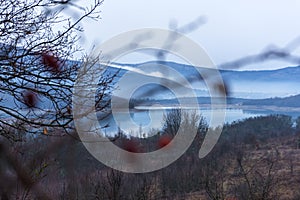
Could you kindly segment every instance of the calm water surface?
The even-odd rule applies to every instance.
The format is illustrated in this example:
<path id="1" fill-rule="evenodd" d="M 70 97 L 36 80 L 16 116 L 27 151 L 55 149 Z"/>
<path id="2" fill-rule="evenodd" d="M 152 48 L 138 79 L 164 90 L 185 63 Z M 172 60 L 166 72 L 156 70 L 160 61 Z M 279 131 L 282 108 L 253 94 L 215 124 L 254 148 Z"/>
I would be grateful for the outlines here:
<path id="1" fill-rule="evenodd" d="M 166 114 L 166 110 L 162 109 L 155 109 L 147 111 L 141 111 L 135 112 L 131 110 L 129 118 L 125 112 L 121 112 L 115 113 L 115 116 L 110 116 L 108 119 L 100 121 L 101 126 L 108 125 L 109 127 L 101 129 L 103 132 L 108 134 L 115 133 L 120 129 L 126 133 L 132 135 L 136 135 L 149 132 L 152 129 L 161 129 L 163 126 L 163 115 Z M 269 114 L 264 112 L 260 113 L 259 112 L 253 113 L 239 109 L 226 109 L 225 116 L 225 123 L 231 123 L 235 121 L 257 116 L 263 116 Z M 209 125 L 211 118 L 211 111 L 213 110 L 207 109 L 201 109 L 200 112 Z M 222 110 L 215 110 L 215 114 L 216 113 L 220 112 L 220 115 L 222 115 Z"/>

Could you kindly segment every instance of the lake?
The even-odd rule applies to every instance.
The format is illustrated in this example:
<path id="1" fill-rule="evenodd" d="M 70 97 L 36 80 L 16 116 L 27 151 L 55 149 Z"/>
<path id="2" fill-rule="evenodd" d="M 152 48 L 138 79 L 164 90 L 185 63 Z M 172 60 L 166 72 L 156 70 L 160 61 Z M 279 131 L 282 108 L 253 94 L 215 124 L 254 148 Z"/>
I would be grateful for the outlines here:
<path id="1" fill-rule="evenodd" d="M 139 108 L 141 109 L 131 110 L 129 115 L 124 112 L 117 112 L 112 115 L 108 116 L 105 120 L 99 120 L 100 126 L 104 127 L 108 125 L 106 128 L 102 128 L 102 133 L 109 135 L 115 135 L 119 129 L 128 134 L 135 136 L 139 136 L 144 133 L 147 135 L 150 132 L 157 131 L 163 127 L 163 115 L 166 114 L 166 110 L 171 109 L 167 107 L 150 107 Z M 235 121 L 242 120 L 247 118 L 260 116 L 264 116 L 272 114 L 283 114 L 291 116 L 295 119 L 300 116 L 300 112 L 285 110 L 287 111 L 275 111 L 264 109 L 258 109 L 254 110 L 248 109 L 238 109 L 233 108 L 225 110 L 225 123 L 231 123 Z M 200 112 L 209 125 L 211 118 L 211 109 L 207 108 L 201 108 Z M 4 119 L 8 117 L 6 113 L 0 113 L 0 118 Z M 216 113 L 221 112 L 221 110 L 215 110 Z"/>
<path id="2" fill-rule="evenodd" d="M 163 126 L 163 116 L 167 112 L 163 109 L 151 109 L 148 111 L 144 110 L 136 111 L 130 111 L 130 116 L 124 112 L 118 112 L 114 113 L 114 116 L 110 116 L 105 120 L 103 120 L 99 123 L 103 126 L 108 125 L 110 126 L 102 129 L 103 132 L 110 135 L 117 132 L 119 128 L 126 133 L 134 136 L 138 136 L 142 133 L 147 133 L 153 129 L 161 129 Z M 242 120 L 247 118 L 260 116 L 264 116 L 272 114 L 284 114 L 289 115 L 295 118 L 300 115 L 300 113 L 296 112 L 291 112 L 277 113 L 276 111 L 264 110 L 258 111 L 260 110 L 254 110 L 232 109 L 226 109 L 225 116 L 225 123 L 231 123 L 235 121 Z M 211 118 L 211 109 L 201 109 L 200 112 L 209 125 Z M 215 110 L 216 113 L 221 112 L 221 110 Z"/>

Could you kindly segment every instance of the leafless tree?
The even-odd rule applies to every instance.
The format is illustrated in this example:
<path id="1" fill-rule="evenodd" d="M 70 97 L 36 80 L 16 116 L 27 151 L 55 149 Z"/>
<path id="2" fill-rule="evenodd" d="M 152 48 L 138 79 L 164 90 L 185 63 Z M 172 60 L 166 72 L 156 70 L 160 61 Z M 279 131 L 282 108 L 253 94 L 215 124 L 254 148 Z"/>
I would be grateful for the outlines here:
<path id="1" fill-rule="evenodd" d="M 243 153 L 238 154 L 237 159 L 238 166 L 240 170 L 240 176 L 244 179 L 244 183 L 236 183 L 237 192 L 239 197 L 245 199 L 278 199 L 277 191 L 280 185 L 278 174 L 278 157 L 277 153 L 272 153 L 264 155 L 256 161 L 254 160 L 249 164 L 245 164 L 246 155 Z"/>
<path id="2" fill-rule="evenodd" d="M 99 8 L 102 3 L 102 0 L 96 0 L 89 7 L 82 7 L 76 4 L 76 0 L 61 1 L 47 0 L 0 0 L 0 116 L 0 162 L 6 165 L 0 169 L 9 169 L 10 171 L 0 171 L 1 180 L 10 177 L 10 172 L 16 177 L 10 181 L 0 181 L 1 199 L 10 198 L 11 193 L 16 189 L 13 181 L 17 180 L 24 189 L 23 200 L 31 193 L 37 198 L 49 199 L 49 195 L 42 191 L 38 183 L 48 165 L 48 161 L 44 159 L 48 156 L 58 157 L 53 152 L 63 146 L 61 141 L 54 142 L 49 146 L 42 144 L 43 148 L 39 149 L 35 146 L 32 151 L 40 151 L 30 155 L 29 151 L 13 151 L 15 144 L 8 142 L 25 141 L 27 133 L 41 133 L 45 135 L 60 135 L 70 132 L 73 119 L 71 102 L 73 86 L 79 69 L 86 58 L 79 61 L 72 61 L 74 54 L 80 51 L 78 32 L 83 31 L 81 21 L 88 19 L 99 20 Z M 99 86 L 95 100 L 96 108 L 100 110 L 107 106 L 108 101 L 103 101 L 115 74 L 99 78 Z M 67 14 L 66 7 L 73 12 Z M 95 60 L 89 64 L 97 64 Z M 26 157 L 26 162 L 22 161 Z"/>
<path id="3" fill-rule="evenodd" d="M 172 109 L 174 110 L 169 111 L 169 113 L 163 116 L 163 121 L 165 122 L 164 127 L 164 132 L 167 132 L 165 133 L 173 136 L 176 135 L 177 132 L 181 124 L 181 110 L 179 109 Z"/>
<path id="4" fill-rule="evenodd" d="M 20 0 L 0 0 L 0 6 L 1 10 L 0 17 L 0 109 L 1 116 L 0 121 L 0 134 L 12 140 L 18 140 L 14 134 L 11 134 L 13 130 L 22 127 L 25 132 L 38 132 L 46 134 L 50 134 L 49 129 L 54 128 L 59 128 L 67 130 L 72 121 L 72 88 L 79 68 L 82 62 L 76 61 L 72 61 L 73 54 L 81 50 L 78 45 L 78 31 L 83 31 L 81 23 L 85 18 L 99 19 L 99 13 L 98 9 L 102 2 L 101 0 L 95 0 L 93 5 L 85 8 L 77 5 L 75 1 L 31 0 L 26 1 Z M 99 82 L 101 92 L 109 88 L 109 82 L 113 80 L 113 75 L 104 77 Z M 64 12 L 66 6 L 72 9 L 72 15 Z M 104 98 L 103 95 L 97 98 L 97 103 Z"/>

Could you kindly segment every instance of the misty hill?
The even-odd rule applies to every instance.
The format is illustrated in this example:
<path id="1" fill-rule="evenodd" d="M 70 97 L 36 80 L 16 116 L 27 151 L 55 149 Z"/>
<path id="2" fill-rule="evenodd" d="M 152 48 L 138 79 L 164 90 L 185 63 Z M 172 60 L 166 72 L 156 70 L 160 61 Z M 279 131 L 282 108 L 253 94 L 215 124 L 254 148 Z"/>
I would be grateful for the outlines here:
<path id="1" fill-rule="evenodd" d="M 274 70 L 261 70 L 245 71 L 223 70 L 219 70 L 222 76 L 225 80 L 229 79 L 230 80 L 238 80 L 245 81 L 249 80 L 254 81 L 260 81 L 258 82 L 265 81 L 295 81 L 300 82 L 300 66 L 297 66 L 293 67 L 288 67 L 280 69 Z M 193 66 L 189 65 L 172 62 L 164 61 L 149 61 L 151 62 L 142 63 L 142 66 L 144 64 L 160 64 L 168 66 L 176 70 L 184 75 L 192 75 L 196 73 L 197 72 Z M 204 67 L 200 67 L 200 69 L 208 70 L 210 69 Z M 141 64 L 133 64 L 135 65 L 130 65 L 136 67 Z M 119 64 L 119 65 L 123 66 L 125 65 L 123 64 Z"/>
<path id="2" fill-rule="evenodd" d="M 261 99 L 275 97 L 285 97 L 293 95 L 300 94 L 300 66 L 293 67 L 288 67 L 280 69 L 274 70 L 245 71 L 223 70 L 219 70 L 222 77 L 229 89 L 231 89 L 230 93 L 232 97 L 236 98 L 257 99 Z M 192 80 L 192 84 L 201 82 L 203 84 L 203 88 L 199 88 L 195 91 L 197 96 L 209 96 L 208 91 L 201 76 L 199 76 L 199 72 L 193 66 L 189 65 L 172 62 L 164 61 L 152 61 L 144 63 L 136 64 L 125 64 L 113 63 L 114 67 L 107 68 L 109 72 L 113 68 L 120 68 L 120 76 L 127 72 L 126 67 L 137 68 L 141 65 L 148 65 L 158 69 L 156 66 L 159 64 L 167 66 L 177 71 L 188 80 Z M 209 73 L 210 69 L 203 67 L 198 67 L 199 71 L 203 73 L 201 75 L 205 75 L 205 73 Z M 145 86 L 144 90 L 149 90 L 149 86 Z M 167 99 L 172 97 L 165 95 Z M 162 95 L 159 96 L 160 100 Z M 155 69 L 152 70 L 155 72 Z"/>
<path id="3" fill-rule="evenodd" d="M 270 105 L 300 107 L 300 96 L 296 96 L 285 98 L 278 98 L 292 95 L 300 94 L 300 66 L 291 67 L 275 70 L 247 71 L 219 70 L 225 82 L 229 83 L 229 87 L 232 91 L 232 95 L 229 102 L 234 104 L 253 105 Z M 122 77 L 128 70 L 127 66 L 133 68 L 137 68 L 141 65 L 146 64 L 155 65 L 159 64 L 167 66 L 177 71 L 189 80 L 197 80 L 203 82 L 198 75 L 198 71 L 193 66 L 189 65 L 165 61 L 153 61 L 149 62 L 136 64 L 129 64 L 111 63 L 104 73 L 104 76 L 111 74 L 118 73 L 118 75 L 113 82 L 113 84 L 117 83 L 120 77 Z M 150 96 L 150 98 L 156 98 L 161 101 L 169 101 L 175 96 L 170 96 L 164 87 L 156 86 L 155 91 L 160 96 Z M 206 104 L 210 102 L 208 91 L 198 89 L 196 93 L 199 98 L 199 102 Z M 280 96 L 276 98 L 264 98 L 258 99 L 258 95 L 255 93 L 271 92 L 269 95 L 273 97 Z M 4 103 L 7 105 L 14 105 L 12 97 L 6 96 L 1 97 L 5 99 L 0 103 Z M 141 91 L 151 90 L 151 86 L 147 85 Z M 209 71 L 210 69 L 203 67 L 200 70 L 205 72 L 205 70 Z M 149 96 L 141 96 L 141 98 L 149 98 Z M 78 66 L 82 65 L 76 61 Z M 275 90 L 282 93 L 277 94 Z M 68 61 L 73 64 L 75 61 Z M 43 102 L 45 106 L 48 102 Z M 138 80 L 132 80 L 133 82 Z"/>
<path id="4" fill-rule="evenodd" d="M 298 67 L 289 67 L 281 69 L 273 70 L 250 71 L 229 71 L 223 70 L 221 71 L 223 78 L 225 78 L 244 81 L 248 80 L 255 81 L 263 82 L 268 81 L 272 82 L 283 81 L 289 81 L 294 82 L 292 81 L 299 82 L 300 80 L 300 66 L 296 66 Z"/>
<path id="5" fill-rule="evenodd" d="M 244 105 L 252 105 L 269 106 L 286 107 L 300 107 L 300 94 L 298 95 L 282 98 L 276 97 L 276 98 L 258 99 L 247 100 L 243 99 L 241 103 Z"/>

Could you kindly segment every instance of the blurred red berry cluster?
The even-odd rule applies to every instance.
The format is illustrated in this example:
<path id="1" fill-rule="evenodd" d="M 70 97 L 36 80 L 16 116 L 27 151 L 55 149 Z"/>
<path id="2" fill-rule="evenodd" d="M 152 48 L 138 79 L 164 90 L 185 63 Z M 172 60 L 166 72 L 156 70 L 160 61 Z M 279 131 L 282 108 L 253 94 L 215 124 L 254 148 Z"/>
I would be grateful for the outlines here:
<path id="1" fill-rule="evenodd" d="M 56 56 L 52 53 L 46 52 L 48 53 L 43 53 L 41 54 L 42 58 L 42 63 L 47 69 L 48 70 L 54 73 L 57 73 L 61 71 L 61 65 L 58 57 Z"/>
<path id="2" fill-rule="evenodd" d="M 25 105 L 30 108 L 36 107 L 37 101 L 38 101 L 36 93 L 35 93 L 32 91 L 28 90 L 24 92 L 23 95 L 23 100 Z"/>
<path id="3" fill-rule="evenodd" d="M 128 140 L 124 141 L 123 145 L 123 149 L 129 152 L 134 153 L 139 153 L 140 151 L 139 145 L 138 142 L 137 142 L 133 140 Z"/>
<path id="4" fill-rule="evenodd" d="M 160 137 L 158 143 L 158 148 L 162 148 L 166 146 L 171 142 L 172 138 L 172 137 L 168 135 L 164 135 Z"/>

